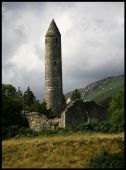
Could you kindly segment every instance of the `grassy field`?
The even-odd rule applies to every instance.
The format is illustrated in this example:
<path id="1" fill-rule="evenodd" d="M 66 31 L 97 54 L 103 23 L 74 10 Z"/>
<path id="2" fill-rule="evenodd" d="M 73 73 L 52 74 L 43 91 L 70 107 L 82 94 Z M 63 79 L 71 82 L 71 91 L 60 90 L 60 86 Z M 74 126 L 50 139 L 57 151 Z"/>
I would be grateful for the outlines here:
<path id="1" fill-rule="evenodd" d="M 2 168 L 88 168 L 90 159 L 94 157 L 97 154 L 103 149 L 107 149 L 110 153 L 117 153 L 121 151 L 123 151 L 124 147 L 123 145 L 124 141 L 124 133 L 112 134 L 89 133 L 84 133 L 86 134 L 75 134 L 63 136 L 45 136 L 30 138 L 9 139 L 2 142 Z"/>

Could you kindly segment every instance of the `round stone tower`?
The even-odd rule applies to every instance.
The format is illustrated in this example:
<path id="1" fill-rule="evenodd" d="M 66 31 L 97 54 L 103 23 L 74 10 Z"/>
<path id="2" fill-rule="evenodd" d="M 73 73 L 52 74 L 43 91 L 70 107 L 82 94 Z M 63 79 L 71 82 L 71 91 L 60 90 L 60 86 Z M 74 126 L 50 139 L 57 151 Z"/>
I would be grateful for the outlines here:
<path id="1" fill-rule="evenodd" d="M 53 109 L 51 110 L 58 114 L 62 112 L 63 111 L 64 103 L 63 97 L 62 82 L 62 66 L 61 47 L 61 35 L 57 26 L 54 20 L 52 20 L 47 32 L 45 36 L 45 100 L 47 103 L 48 108 L 49 108 Z"/>

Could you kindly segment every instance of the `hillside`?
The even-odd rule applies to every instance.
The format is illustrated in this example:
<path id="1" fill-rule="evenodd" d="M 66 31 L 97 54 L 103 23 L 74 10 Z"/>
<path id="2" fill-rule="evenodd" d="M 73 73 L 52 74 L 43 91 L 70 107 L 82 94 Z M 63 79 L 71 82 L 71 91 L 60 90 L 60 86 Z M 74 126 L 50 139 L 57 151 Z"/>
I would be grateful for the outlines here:
<path id="1" fill-rule="evenodd" d="M 119 152 L 123 152 L 124 146 L 124 135 L 123 133 L 113 134 L 109 134 L 89 133 L 85 133 L 83 134 L 73 134 L 66 136 L 62 135 L 58 136 L 42 136 L 30 138 L 9 139 L 2 142 L 2 168 L 88 168 L 90 160 L 100 153 L 103 149 L 107 149 L 110 154 L 119 153 Z"/>
<path id="2" fill-rule="evenodd" d="M 113 97 L 122 89 L 124 89 L 124 75 L 120 75 L 118 76 L 108 77 L 95 82 L 90 84 L 83 88 L 78 89 L 82 95 L 82 99 L 85 100 L 93 100 L 97 102 L 98 102 L 107 98 L 108 97 Z M 65 96 L 67 100 L 71 95 L 73 91 L 72 91 L 70 92 L 68 92 Z"/>

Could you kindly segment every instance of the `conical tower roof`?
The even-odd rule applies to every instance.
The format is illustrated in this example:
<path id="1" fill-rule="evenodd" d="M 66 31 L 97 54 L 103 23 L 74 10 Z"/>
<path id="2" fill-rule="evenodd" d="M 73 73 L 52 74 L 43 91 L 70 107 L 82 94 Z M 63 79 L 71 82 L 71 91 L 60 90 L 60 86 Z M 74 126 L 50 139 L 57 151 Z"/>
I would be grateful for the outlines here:
<path id="1" fill-rule="evenodd" d="M 49 27 L 47 32 L 46 35 L 46 36 L 51 35 L 59 35 L 60 36 L 61 35 L 57 26 L 53 18 L 52 20 Z"/>

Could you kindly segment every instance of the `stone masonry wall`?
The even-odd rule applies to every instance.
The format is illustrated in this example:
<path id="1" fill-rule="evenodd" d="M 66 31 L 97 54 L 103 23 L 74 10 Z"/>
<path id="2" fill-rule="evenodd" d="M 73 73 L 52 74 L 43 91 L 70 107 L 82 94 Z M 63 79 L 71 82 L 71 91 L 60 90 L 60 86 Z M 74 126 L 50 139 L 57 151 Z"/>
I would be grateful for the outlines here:
<path id="1" fill-rule="evenodd" d="M 76 125 L 80 124 L 84 122 L 89 122 L 90 120 L 94 120 L 98 121 L 105 120 L 107 117 L 107 110 L 103 107 L 99 105 L 92 101 L 84 102 L 81 100 L 76 100 L 66 107 L 66 109 L 61 113 L 61 117 L 60 118 L 48 119 L 45 115 L 37 113 L 38 112 L 25 113 L 26 116 L 28 120 L 30 128 L 34 130 L 34 131 L 38 131 L 44 129 L 51 129 L 64 128 L 71 125 Z"/>
<path id="2" fill-rule="evenodd" d="M 63 110 L 63 106 L 64 106 L 63 102 L 63 98 L 62 79 L 62 64 L 61 45 L 61 35 L 56 24 L 54 20 L 53 19 L 46 34 L 45 39 L 45 100 L 47 103 L 48 108 L 50 108 L 56 113 L 59 115 Z"/>
<path id="3" fill-rule="evenodd" d="M 80 124 L 84 122 L 90 122 L 91 120 L 100 121 L 107 119 L 108 113 L 107 114 L 107 109 L 97 104 L 93 101 L 90 101 L 84 102 L 81 100 L 77 100 L 73 102 L 69 105 L 68 106 L 65 110 L 61 115 L 61 119 L 60 118 L 59 122 L 61 121 L 61 125 L 62 127 L 66 127 L 70 125 L 76 125 Z"/>
<path id="4" fill-rule="evenodd" d="M 37 113 L 38 112 L 30 112 L 32 113 L 27 113 L 25 114 L 28 120 L 30 128 L 35 131 L 38 131 L 44 129 L 52 129 L 52 130 L 57 128 L 59 125 L 59 118 L 52 119 L 48 119 L 45 115 Z"/>

